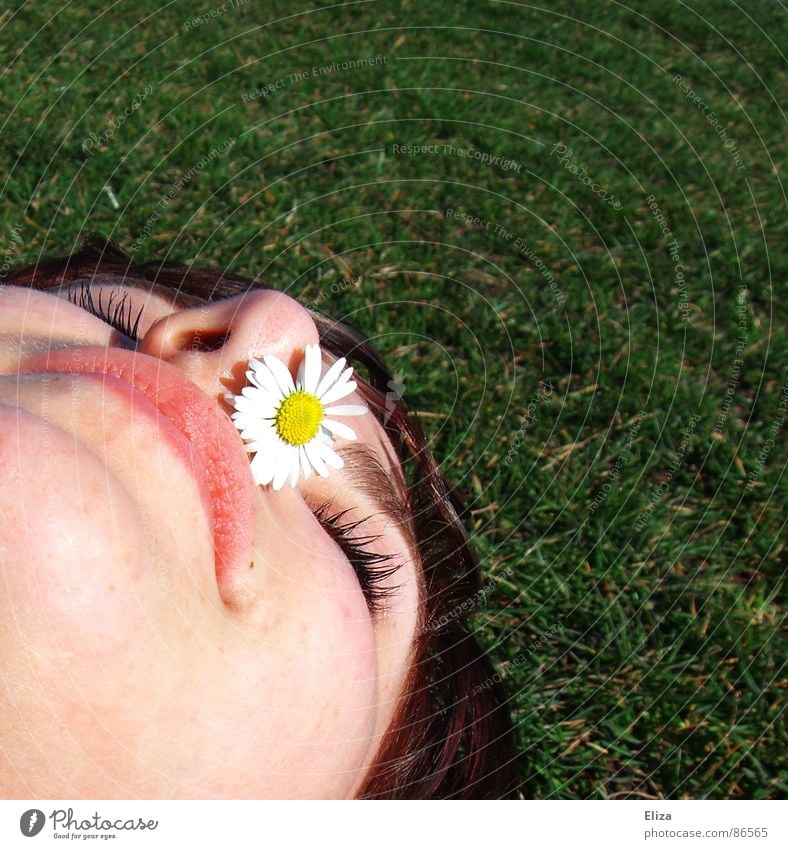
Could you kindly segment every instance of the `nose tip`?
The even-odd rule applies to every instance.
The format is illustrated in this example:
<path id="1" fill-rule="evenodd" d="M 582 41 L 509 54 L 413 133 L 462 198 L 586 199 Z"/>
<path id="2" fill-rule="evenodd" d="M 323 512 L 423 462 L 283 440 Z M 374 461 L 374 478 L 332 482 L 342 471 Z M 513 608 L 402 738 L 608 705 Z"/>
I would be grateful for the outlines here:
<path id="1" fill-rule="evenodd" d="M 244 376 L 249 358 L 270 354 L 280 359 L 293 372 L 300 362 L 306 345 L 318 343 L 319 338 L 316 326 L 308 311 L 292 297 L 274 290 L 261 290 L 203 306 L 179 311 L 165 317 L 154 323 L 140 342 L 138 351 L 173 363 L 209 394 L 238 391 L 245 381 Z"/>

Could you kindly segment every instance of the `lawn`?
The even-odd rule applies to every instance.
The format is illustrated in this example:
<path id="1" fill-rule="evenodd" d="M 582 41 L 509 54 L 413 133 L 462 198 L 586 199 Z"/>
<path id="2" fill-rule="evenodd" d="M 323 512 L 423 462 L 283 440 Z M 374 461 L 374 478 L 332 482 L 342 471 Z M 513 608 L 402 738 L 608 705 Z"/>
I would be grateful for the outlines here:
<path id="1" fill-rule="evenodd" d="M 446 472 L 464 495 L 488 584 L 472 624 L 495 654 L 519 731 L 523 795 L 529 798 L 764 798 L 785 794 L 783 587 L 785 422 L 787 404 L 784 140 L 786 17 L 779 3 L 767 2 L 550 2 L 545 8 L 513 2 L 389 3 L 372 0 L 300 8 L 284 2 L 211 2 L 14 3 L 0 15 L 2 193 L 0 197 L 0 275 L 16 264 L 72 251 L 91 232 L 140 257 L 219 267 L 255 277 L 356 326 L 386 355 Z"/>

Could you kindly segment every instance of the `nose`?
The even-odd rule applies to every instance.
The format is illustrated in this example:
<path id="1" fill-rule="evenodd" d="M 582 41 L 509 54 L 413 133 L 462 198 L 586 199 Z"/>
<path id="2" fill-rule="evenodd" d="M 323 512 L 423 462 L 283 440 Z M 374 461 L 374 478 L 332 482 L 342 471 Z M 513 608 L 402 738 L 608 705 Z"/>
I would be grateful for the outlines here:
<path id="1" fill-rule="evenodd" d="M 302 359 L 305 346 L 319 342 L 318 330 L 308 311 L 292 297 L 273 290 L 261 290 L 199 307 L 181 310 L 156 321 L 140 341 L 138 351 L 165 360 L 179 368 L 186 376 L 213 398 L 229 390 L 237 394 L 246 383 L 245 373 L 250 358 L 270 354 L 276 356 L 293 372 Z"/>

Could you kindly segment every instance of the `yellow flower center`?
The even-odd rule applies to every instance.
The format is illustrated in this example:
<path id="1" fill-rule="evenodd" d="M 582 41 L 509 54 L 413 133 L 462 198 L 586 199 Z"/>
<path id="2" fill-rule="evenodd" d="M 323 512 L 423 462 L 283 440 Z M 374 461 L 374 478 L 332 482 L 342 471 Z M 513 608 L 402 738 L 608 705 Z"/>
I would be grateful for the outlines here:
<path id="1" fill-rule="evenodd" d="M 324 407 L 315 395 L 299 390 L 289 395 L 283 400 L 276 413 L 275 420 L 275 430 L 282 440 L 293 446 L 299 446 L 307 443 L 317 435 L 324 413 Z"/>

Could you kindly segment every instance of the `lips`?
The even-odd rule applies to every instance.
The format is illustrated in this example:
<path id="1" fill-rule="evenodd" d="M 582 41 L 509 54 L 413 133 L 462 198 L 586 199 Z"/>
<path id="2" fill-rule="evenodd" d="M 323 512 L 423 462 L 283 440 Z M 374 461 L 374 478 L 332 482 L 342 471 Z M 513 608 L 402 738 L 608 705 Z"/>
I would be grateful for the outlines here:
<path id="1" fill-rule="evenodd" d="M 66 348 L 52 351 L 26 361 L 19 371 L 27 373 L 46 372 L 107 375 L 107 388 L 130 393 L 132 402 L 141 414 L 155 417 L 159 426 L 159 433 L 185 461 L 196 480 L 213 527 L 217 582 L 223 586 L 229 575 L 249 566 L 254 536 L 255 513 L 254 488 L 250 467 L 239 434 L 229 418 L 211 398 L 173 366 L 163 360 L 140 353 L 114 348 Z"/>

